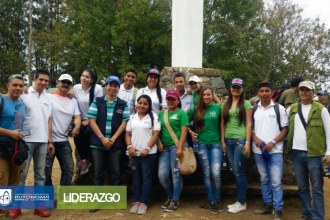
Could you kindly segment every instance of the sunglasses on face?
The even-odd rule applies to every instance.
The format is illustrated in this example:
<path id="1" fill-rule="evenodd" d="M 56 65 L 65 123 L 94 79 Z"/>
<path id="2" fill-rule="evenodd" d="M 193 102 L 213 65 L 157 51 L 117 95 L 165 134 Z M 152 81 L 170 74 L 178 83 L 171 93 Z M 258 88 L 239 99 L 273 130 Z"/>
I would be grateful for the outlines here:
<path id="1" fill-rule="evenodd" d="M 305 87 L 301 87 L 300 86 L 299 91 L 304 92 L 309 92 L 312 90 L 310 89 Z"/>
<path id="2" fill-rule="evenodd" d="M 63 84 L 71 85 L 73 83 L 67 80 L 61 80 L 63 81 L 59 81 Z"/>

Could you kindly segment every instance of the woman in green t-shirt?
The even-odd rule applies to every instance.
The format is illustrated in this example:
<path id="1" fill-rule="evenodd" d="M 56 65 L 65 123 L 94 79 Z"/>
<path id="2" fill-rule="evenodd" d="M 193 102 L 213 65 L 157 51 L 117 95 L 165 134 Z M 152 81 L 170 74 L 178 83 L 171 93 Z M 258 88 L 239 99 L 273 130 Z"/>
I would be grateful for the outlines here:
<path id="1" fill-rule="evenodd" d="M 162 186 L 165 190 L 168 198 L 165 203 L 161 206 L 164 210 L 168 212 L 172 212 L 176 210 L 180 205 L 179 201 L 182 188 L 183 184 L 181 175 L 177 166 L 178 164 L 179 158 L 181 158 L 183 154 L 183 146 L 186 140 L 188 129 L 188 117 L 185 111 L 184 111 L 178 107 L 180 100 L 180 93 L 176 90 L 169 90 L 166 95 L 166 99 L 168 110 L 164 110 L 159 113 L 159 119 L 161 124 L 160 141 L 158 145 L 158 150 L 160 153 L 158 170 L 158 174 L 159 180 Z M 172 180 L 173 182 L 171 187 L 170 172 L 172 175 Z M 169 130 L 173 130 L 173 132 L 169 132 Z M 172 134 L 174 138 L 172 138 Z"/>
<path id="2" fill-rule="evenodd" d="M 199 142 L 198 153 L 198 159 L 203 175 L 204 187 L 208 196 L 210 211 L 214 214 L 218 214 L 224 210 L 220 204 L 221 180 L 221 168 L 222 150 L 220 142 L 220 119 L 221 109 L 219 105 L 213 103 L 214 94 L 212 89 L 208 87 L 203 87 L 200 93 L 197 108 L 189 110 L 188 114 L 190 121 L 193 120 L 196 131 L 196 133 L 190 131 L 194 142 Z"/>
<path id="3" fill-rule="evenodd" d="M 241 212 L 246 210 L 246 202 L 247 180 L 245 169 L 246 169 L 247 159 L 250 155 L 251 122 L 252 114 L 252 107 L 249 101 L 245 100 L 243 86 L 244 85 L 243 80 L 236 78 L 232 80 L 232 81 L 228 100 L 222 105 L 221 124 L 221 139 L 223 151 L 227 153 L 229 162 L 236 178 L 237 192 L 237 202 L 231 205 L 228 205 L 228 212 L 233 213 Z"/>

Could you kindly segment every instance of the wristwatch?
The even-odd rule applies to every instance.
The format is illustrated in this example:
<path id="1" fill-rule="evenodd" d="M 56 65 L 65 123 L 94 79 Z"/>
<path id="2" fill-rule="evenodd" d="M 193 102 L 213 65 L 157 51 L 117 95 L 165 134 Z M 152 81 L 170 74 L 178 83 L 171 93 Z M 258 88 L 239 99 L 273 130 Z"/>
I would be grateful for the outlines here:
<path id="1" fill-rule="evenodd" d="M 276 145 L 276 141 L 274 140 L 270 141 L 275 145 Z"/>
<path id="2" fill-rule="evenodd" d="M 146 147 L 145 149 L 149 152 L 151 150 L 150 147 Z"/>

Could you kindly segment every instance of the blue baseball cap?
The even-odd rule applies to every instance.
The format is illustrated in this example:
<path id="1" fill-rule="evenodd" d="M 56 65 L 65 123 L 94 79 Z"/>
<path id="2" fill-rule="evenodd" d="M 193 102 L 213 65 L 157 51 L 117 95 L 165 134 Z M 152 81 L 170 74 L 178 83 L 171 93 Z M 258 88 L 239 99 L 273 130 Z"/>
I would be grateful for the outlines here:
<path id="1" fill-rule="evenodd" d="M 105 84 L 110 84 L 112 82 L 116 82 L 119 86 L 120 84 L 121 83 L 119 78 L 116 76 L 110 76 L 106 79 Z"/>
<path id="2" fill-rule="evenodd" d="M 160 75 L 159 70 L 156 68 L 152 68 L 148 70 L 147 75 L 147 76 L 151 75 L 155 75 L 159 77 Z"/>
<path id="3" fill-rule="evenodd" d="M 234 78 L 231 83 L 231 86 L 236 86 L 243 87 L 244 85 L 244 83 L 242 79 L 238 78 Z"/>

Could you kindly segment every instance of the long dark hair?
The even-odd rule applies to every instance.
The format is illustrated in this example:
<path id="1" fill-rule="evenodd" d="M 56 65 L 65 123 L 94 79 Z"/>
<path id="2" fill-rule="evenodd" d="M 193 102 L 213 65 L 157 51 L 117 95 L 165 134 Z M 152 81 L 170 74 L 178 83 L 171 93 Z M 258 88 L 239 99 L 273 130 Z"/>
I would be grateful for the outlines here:
<path id="1" fill-rule="evenodd" d="M 96 71 L 90 68 L 86 68 L 82 71 L 85 72 L 85 71 L 89 73 L 92 81 L 91 80 L 91 85 L 89 93 L 89 103 L 90 105 L 93 101 L 95 97 L 94 98 L 95 94 L 94 95 L 95 91 L 95 87 L 97 82 L 97 75 Z"/>
<path id="2" fill-rule="evenodd" d="M 152 111 L 152 103 L 151 98 L 147 95 L 144 94 L 140 96 L 139 97 L 137 100 L 137 104 L 141 98 L 143 98 L 147 100 L 149 107 L 148 105 L 147 115 L 148 113 L 151 119 L 152 126 L 153 128 L 154 123 L 154 119 Z"/>
<path id="3" fill-rule="evenodd" d="M 205 111 L 206 107 L 204 106 L 203 95 L 204 91 L 208 90 L 212 91 L 211 92 L 213 96 L 213 89 L 210 87 L 206 87 L 208 86 L 204 87 L 200 90 L 198 102 L 197 106 L 195 110 L 194 117 L 194 125 L 196 129 L 197 132 L 199 132 L 203 130 L 204 128 L 204 117 L 206 110 Z"/>
<path id="4" fill-rule="evenodd" d="M 157 74 L 158 80 L 156 87 L 156 91 L 160 106 L 159 104 L 159 110 L 162 110 L 162 98 L 160 84 L 160 76 L 158 75 Z M 148 77 L 152 74 L 148 74 L 146 78 L 147 81 Z"/>
<path id="5" fill-rule="evenodd" d="M 238 104 L 238 108 L 236 110 L 238 109 L 238 113 L 240 124 L 245 123 L 246 119 L 246 111 L 244 105 L 245 100 L 244 91 L 242 91 L 242 93 L 240 96 Z M 223 110 L 223 114 L 224 124 L 227 124 L 229 120 L 229 111 L 232 105 L 233 99 L 232 94 L 233 93 L 229 92 L 229 96 L 227 101 L 226 102 L 225 106 Z"/>

